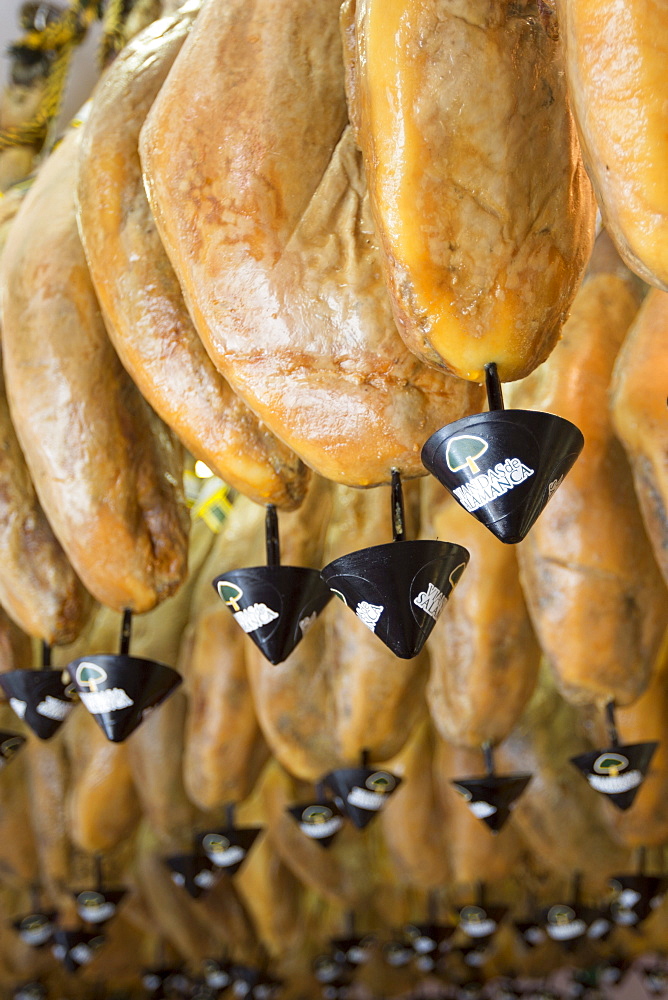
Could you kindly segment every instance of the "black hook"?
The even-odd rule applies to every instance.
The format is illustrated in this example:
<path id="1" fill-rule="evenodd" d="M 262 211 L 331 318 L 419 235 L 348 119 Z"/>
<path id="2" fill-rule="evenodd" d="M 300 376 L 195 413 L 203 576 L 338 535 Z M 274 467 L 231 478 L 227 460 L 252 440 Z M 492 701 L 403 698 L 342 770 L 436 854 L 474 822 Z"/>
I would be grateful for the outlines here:
<path id="1" fill-rule="evenodd" d="M 280 548 L 277 509 L 274 504 L 266 504 L 265 528 L 266 538 L 266 560 L 268 566 L 280 566 Z"/>
<path id="2" fill-rule="evenodd" d="M 393 537 L 394 541 L 405 541 L 405 526 L 404 503 L 400 472 L 394 468 L 391 473 L 392 511 L 392 515 Z"/>
<path id="3" fill-rule="evenodd" d="M 366 748 L 361 751 L 361 768 L 368 768 L 370 765 L 370 752 L 368 748 Z"/>
<path id="4" fill-rule="evenodd" d="M 500 379 L 499 379 L 496 362 L 492 362 L 484 366 L 489 411 L 501 411 L 505 409 Z"/>
<path id="5" fill-rule="evenodd" d="M 120 655 L 127 656 L 129 654 L 132 626 L 132 613 L 130 609 L 124 609 L 122 620 L 120 642 Z"/>
<path id="6" fill-rule="evenodd" d="M 51 668 L 52 664 L 52 649 L 50 644 L 46 641 L 42 641 L 41 670 L 47 670 Z"/>
<path id="7" fill-rule="evenodd" d="M 236 805 L 234 802 L 230 802 L 225 805 L 226 823 L 228 828 L 235 828 L 235 815 Z"/>
<path id="8" fill-rule="evenodd" d="M 607 703 L 605 708 L 607 725 L 609 738 L 612 746 L 615 747 L 619 746 L 619 740 L 615 718 L 615 704 L 613 700 Z"/>
<path id="9" fill-rule="evenodd" d="M 495 772 L 493 756 L 493 749 L 491 741 L 487 741 L 482 744 L 482 750 L 484 757 L 487 776 L 494 776 Z"/>
<path id="10" fill-rule="evenodd" d="M 103 867 L 102 865 L 103 857 L 101 853 L 96 853 L 94 857 L 94 868 L 96 888 L 98 892 L 102 892 L 104 882 L 103 877 Z"/>

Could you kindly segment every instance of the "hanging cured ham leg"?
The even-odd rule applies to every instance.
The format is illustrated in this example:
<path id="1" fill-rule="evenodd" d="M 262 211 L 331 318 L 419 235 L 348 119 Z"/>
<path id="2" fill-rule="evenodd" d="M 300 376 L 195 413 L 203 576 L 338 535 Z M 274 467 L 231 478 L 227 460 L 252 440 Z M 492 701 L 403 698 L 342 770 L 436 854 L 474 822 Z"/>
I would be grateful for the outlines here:
<path id="1" fill-rule="evenodd" d="M 668 149 L 666 145 L 666 58 L 668 51 L 668 11 L 653 0 L 602 0 L 560 0 L 561 29 L 565 41 L 568 85 L 586 163 L 609 232 L 627 265 L 646 281 L 668 291 L 668 196 L 665 179 L 668 168 Z"/>
<path id="2" fill-rule="evenodd" d="M 201 459 L 221 478 L 256 501 L 290 509 L 298 504 L 306 487 L 307 471 L 296 457 L 262 425 L 235 394 L 210 361 L 188 315 L 178 282 L 160 241 L 144 191 L 137 146 L 140 127 L 190 29 L 196 10 L 192 9 L 175 19 L 163 19 L 123 49 L 97 90 L 85 129 L 79 167 L 78 201 L 80 233 L 110 338 L 123 364 L 146 399 L 195 457 Z"/>
<path id="3" fill-rule="evenodd" d="M 562 340 L 547 363 L 518 388 L 512 400 L 526 406 L 550 410 L 574 421 L 582 427 L 586 442 L 582 456 L 519 551 L 523 586 L 537 635 L 566 697 L 575 703 L 629 704 L 644 690 L 661 641 L 668 611 L 668 596 L 645 533 L 624 452 L 615 438 L 608 410 L 608 390 L 616 353 L 636 312 L 640 295 L 635 277 L 625 269 L 604 233 L 598 240 L 589 275 L 577 297 Z"/>
<path id="4" fill-rule="evenodd" d="M 592 190 L 585 173 L 567 101 L 559 48 L 546 5 L 493 0 L 465 5 L 439 0 L 416 4 L 401 0 L 347 0 L 342 9 L 347 52 L 349 102 L 366 168 L 374 220 L 383 251 L 383 266 L 399 330 L 409 347 L 428 363 L 474 381 L 483 381 L 485 364 L 495 362 L 502 382 L 522 378 L 546 359 L 557 340 L 592 247 L 595 207 Z"/>
<path id="5" fill-rule="evenodd" d="M 113 608 L 146 611 L 178 588 L 186 572 L 188 519 L 182 497 L 180 448 L 143 400 L 120 365 L 108 339 L 91 284 L 76 225 L 74 195 L 80 131 L 71 131 L 45 163 L 14 221 L 6 244 L 1 275 L 3 343 L 7 386 L 12 418 L 41 502 L 57 536 L 82 581 L 97 599 Z"/>
<path id="6" fill-rule="evenodd" d="M 473 411 L 480 402 L 478 390 L 426 368 L 404 347 L 395 327 L 383 282 L 360 156 L 347 122 L 337 4 L 329 0 L 265 0 L 249 5 L 241 0 L 222 5 L 207 1 L 143 127 L 140 148 L 147 189 L 160 235 L 180 281 L 193 320 L 214 363 L 260 418 L 322 476 L 350 485 L 367 486 L 389 481 L 392 467 L 409 476 L 423 474 L 419 450 L 429 434 L 445 422 Z"/>
<path id="7" fill-rule="evenodd" d="M 666 405 L 666 337 L 668 330 L 668 293 L 651 290 L 634 321 L 616 361 L 612 384 L 612 414 L 615 430 L 625 448 L 633 473 L 635 488 L 647 531 L 664 578 L 668 583 L 668 423 Z"/>

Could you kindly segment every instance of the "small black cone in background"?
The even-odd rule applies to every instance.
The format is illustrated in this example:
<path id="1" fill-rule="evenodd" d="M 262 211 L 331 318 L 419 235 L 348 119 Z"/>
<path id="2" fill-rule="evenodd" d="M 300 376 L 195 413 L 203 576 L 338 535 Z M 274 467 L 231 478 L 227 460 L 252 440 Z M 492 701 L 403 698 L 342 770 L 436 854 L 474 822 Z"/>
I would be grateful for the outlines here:
<path id="1" fill-rule="evenodd" d="M 549 939 L 558 943 L 570 951 L 585 938 L 591 925 L 596 921 L 598 916 L 597 911 L 585 906 L 581 902 L 581 873 L 574 873 L 571 899 L 567 902 L 558 902 L 541 910 L 540 921 Z"/>
<path id="2" fill-rule="evenodd" d="M 18 751 L 22 748 L 26 741 L 26 737 L 9 731 L 0 730 L 0 770 L 2 770 L 13 758 Z"/>
<path id="3" fill-rule="evenodd" d="M 11 994 L 12 1000 L 46 1000 L 48 993 L 46 986 L 38 981 L 32 981 L 19 985 Z"/>
<path id="4" fill-rule="evenodd" d="M 541 945 L 547 940 L 547 936 L 538 922 L 534 920 L 528 920 L 526 921 L 513 921 L 513 925 L 522 941 L 526 946 L 532 949 Z"/>
<path id="5" fill-rule="evenodd" d="M 366 964 L 370 959 L 376 942 L 375 935 L 352 935 L 348 937 L 332 939 L 330 943 L 335 961 L 342 965 L 348 965 L 355 967 Z"/>
<path id="6" fill-rule="evenodd" d="M 364 752 L 362 756 L 363 766 L 350 768 L 337 769 L 324 776 L 322 780 L 323 785 L 331 792 L 338 807 L 351 821 L 356 828 L 364 829 L 386 804 L 401 782 L 401 778 L 387 771 L 366 766 L 368 754 Z"/>
<path id="7" fill-rule="evenodd" d="M 281 565 L 276 507 L 268 504 L 266 523 L 267 565 L 228 571 L 212 580 L 214 587 L 243 630 L 272 664 L 276 665 L 284 661 L 293 651 L 332 597 L 330 590 L 323 582 L 317 569 Z"/>
<path id="8" fill-rule="evenodd" d="M 10 706 L 18 717 L 25 722 L 36 736 L 43 740 L 47 740 L 55 734 L 68 717 L 75 705 L 66 693 L 66 687 L 58 671 L 50 669 L 51 661 L 51 650 L 48 644 L 42 643 L 42 670 L 15 670 L 0 675 L 0 686 L 8 699 Z"/>
<path id="9" fill-rule="evenodd" d="M 431 540 L 406 541 L 400 475 L 392 473 L 392 520 L 394 541 L 349 553 L 329 563 L 322 571 L 323 578 L 331 589 L 384 644 L 399 658 L 410 659 L 418 655 L 432 631 L 445 604 L 470 559 L 468 551 L 458 544 Z"/>
<path id="10" fill-rule="evenodd" d="M 236 827 L 234 819 L 234 805 L 230 803 L 227 807 L 227 822 L 224 828 L 201 832 L 195 838 L 198 849 L 207 856 L 216 867 L 224 870 L 226 874 L 232 876 L 236 874 L 244 863 L 251 848 L 262 831 L 262 827 Z"/>
<path id="11" fill-rule="evenodd" d="M 235 964 L 232 968 L 232 995 L 240 1000 L 247 997 L 252 997 L 254 988 L 262 981 L 263 975 L 260 969 L 250 966 L 239 964 Z"/>
<path id="12" fill-rule="evenodd" d="M 205 893 L 212 889 L 220 877 L 220 873 L 209 859 L 198 852 L 173 856 L 162 859 L 166 866 L 170 869 L 172 881 L 178 886 L 184 889 L 193 899 L 197 899 Z"/>
<path id="13" fill-rule="evenodd" d="M 172 1000 L 178 997 L 187 998 L 191 984 L 189 978 L 180 967 L 157 966 L 142 970 L 142 985 L 147 996 L 155 1000 L 161 1000 L 168 997 Z"/>
<path id="14" fill-rule="evenodd" d="M 385 943 L 382 947 L 382 955 L 386 964 L 393 968 L 399 968 L 404 967 L 410 963 L 413 958 L 414 954 L 412 947 L 402 940 L 392 940 Z"/>
<path id="15" fill-rule="evenodd" d="M 129 655 L 132 617 L 127 609 L 123 614 L 119 654 L 106 654 L 77 658 L 68 665 L 67 670 L 81 701 L 111 742 L 121 742 L 128 738 L 140 724 L 146 714 L 164 701 L 181 682 L 182 678 L 175 670 L 159 662 Z"/>
<path id="16" fill-rule="evenodd" d="M 609 748 L 596 750 L 573 757 L 569 760 L 584 776 L 592 788 L 602 794 L 620 810 L 625 811 L 631 807 L 648 771 L 653 756 L 659 743 L 655 741 L 623 745 L 619 743 L 614 716 L 614 703 L 608 703 L 606 710 L 611 744 Z"/>
<path id="17" fill-rule="evenodd" d="M 297 823 L 302 833 L 323 848 L 328 848 L 343 826 L 344 822 L 344 817 L 336 802 L 317 794 L 314 801 L 306 802 L 289 807 L 285 810 Z"/>
<path id="18" fill-rule="evenodd" d="M 500 923 L 503 919 L 507 912 L 507 907 L 470 904 L 461 908 L 458 915 L 458 927 L 464 934 L 478 942 L 487 942 L 496 932 Z"/>
<path id="19" fill-rule="evenodd" d="M 116 916 L 118 906 L 127 893 L 126 889 L 109 890 L 105 889 L 85 889 L 73 893 L 78 916 L 84 921 L 101 928 Z"/>
<path id="20" fill-rule="evenodd" d="M 69 973 L 73 973 L 91 963 L 106 940 L 100 933 L 90 933 L 82 931 L 75 931 L 55 930 L 53 937 L 53 944 L 52 951 L 55 957 Z"/>
<path id="21" fill-rule="evenodd" d="M 22 942 L 27 945 L 34 948 L 42 948 L 51 942 L 56 926 L 55 921 L 58 914 L 54 911 L 41 912 L 37 910 L 22 917 L 17 918 L 12 921 L 12 925 Z"/>
<path id="22" fill-rule="evenodd" d="M 501 388 L 495 364 L 486 365 L 489 411 L 460 419 L 436 431 L 427 441 L 422 450 L 422 462 L 461 505 L 503 542 L 512 544 L 520 542 L 527 534 L 578 457 L 584 444 L 582 433 L 569 421 L 553 414 L 529 410 L 504 410 Z"/>
<path id="23" fill-rule="evenodd" d="M 665 967 L 658 965 L 646 967 L 641 971 L 641 976 L 643 984 L 649 993 L 654 996 L 659 996 L 664 994 L 668 989 L 668 971 Z"/>
<path id="24" fill-rule="evenodd" d="M 206 985 L 213 989 L 222 991 L 228 987 L 232 981 L 232 964 L 225 959 L 205 959 L 202 964 L 202 969 Z"/>
<path id="25" fill-rule="evenodd" d="M 403 931 L 406 938 L 417 955 L 431 954 L 444 951 L 447 943 L 457 929 L 455 925 L 440 924 L 433 922 L 415 924 L 408 924 L 404 926 Z"/>
<path id="26" fill-rule="evenodd" d="M 613 875 L 608 881 L 616 895 L 610 907 L 613 921 L 619 926 L 636 928 L 649 917 L 662 903 L 668 888 L 668 879 L 658 875 L 649 875 L 645 873 L 646 850 L 640 847 L 638 868 L 636 872 Z"/>
<path id="27" fill-rule="evenodd" d="M 499 832 L 508 819 L 518 799 L 530 781 L 532 776 L 529 772 L 509 775 L 496 775 L 494 768 L 492 745 L 486 742 L 482 747 L 485 758 L 487 772 L 486 776 L 456 779 L 450 781 L 456 790 L 466 801 L 467 806 L 476 818 L 481 819 L 493 833 Z"/>

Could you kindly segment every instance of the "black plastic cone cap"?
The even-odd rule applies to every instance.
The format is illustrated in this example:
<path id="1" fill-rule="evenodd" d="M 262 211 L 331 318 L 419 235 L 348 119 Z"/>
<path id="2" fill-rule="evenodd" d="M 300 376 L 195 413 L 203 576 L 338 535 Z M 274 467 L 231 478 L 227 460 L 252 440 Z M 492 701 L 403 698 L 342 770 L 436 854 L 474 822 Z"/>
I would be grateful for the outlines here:
<path id="1" fill-rule="evenodd" d="M 532 778 L 530 773 L 507 775 L 493 775 L 477 778 L 453 779 L 451 783 L 464 799 L 473 815 L 480 819 L 495 833 L 503 827 L 519 797 L 523 792 Z"/>
<path id="2" fill-rule="evenodd" d="M 127 889 L 119 889 L 113 890 L 109 889 L 84 889 L 73 893 L 78 916 L 85 922 L 101 927 L 114 918 L 120 903 L 127 893 Z"/>
<path id="3" fill-rule="evenodd" d="M 569 949 L 575 946 L 586 937 L 588 928 L 596 917 L 596 913 L 588 908 L 575 903 L 557 903 L 541 911 L 540 921 L 549 939 L 556 942 Z"/>
<path id="4" fill-rule="evenodd" d="M 461 419 L 438 430 L 426 442 L 422 451 L 422 460 L 425 466 L 460 503 L 504 543 L 517 543 L 524 538 L 580 454 L 584 443 L 583 434 L 571 422 L 555 415 L 538 411 L 509 409 L 488 412 Z"/>
<path id="5" fill-rule="evenodd" d="M 322 779 L 324 786 L 330 790 L 338 807 L 358 829 L 364 829 L 387 803 L 390 797 L 401 783 L 401 778 L 379 768 L 357 767 L 340 769 L 331 772 Z"/>
<path id="6" fill-rule="evenodd" d="M 261 971 L 255 967 L 238 964 L 232 966 L 232 995 L 240 999 L 248 997 L 252 997 L 253 989 L 262 981 L 263 977 Z"/>
<path id="7" fill-rule="evenodd" d="M 12 1000 L 46 1000 L 48 993 L 46 986 L 38 981 L 32 981 L 19 985 L 11 994 Z"/>
<path id="8" fill-rule="evenodd" d="M 487 941 L 495 934 L 501 921 L 507 912 L 506 907 L 469 904 L 460 909 L 458 917 L 458 926 L 467 936 L 477 941 Z"/>
<path id="9" fill-rule="evenodd" d="M 160 1000 L 167 997 L 173 1000 L 178 997 L 185 997 L 189 995 L 191 984 L 190 978 L 180 967 L 159 966 L 151 968 L 147 968 L 142 971 L 142 985 L 147 996 Z"/>
<path id="10" fill-rule="evenodd" d="M 611 906 L 612 919 L 617 926 L 637 927 L 653 913 L 662 903 L 668 886 L 668 880 L 659 876 L 650 876 L 637 873 L 615 875 L 611 877 L 610 883 L 617 895 Z"/>
<path id="11" fill-rule="evenodd" d="M 344 824 L 344 816 L 335 801 L 325 800 L 320 802 L 307 802 L 289 807 L 285 811 L 294 818 L 303 834 L 321 847 L 326 848 L 330 846 Z"/>
<path id="12" fill-rule="evenodd" d="M 65 694 L 65 688 L 59 672 L 50 670 L 16 670 L 0 675 L 0 686 L 8 698 L 10 706 L 19 718 L 23 720 L 39 738 L 45 740 L 54 735 L 69 715 L 76 704 Z"/>
<path id="13" fill-rule="evenodd" d="M 217 990 L 224 990 L 231 984 L 232 978 L 232 967 L 231 963 L 224 959 L 217 960 L 213 959 L 207 959 L 203 961 L 202 967 L 206 985 Z"/>
<path id="14" fill-rule="evenodd" d="M 443 950 L 443 947 L 457 929 L 455 925 L 439 924 L 431 922 L 420 924 L 409 924 L 404 927 L 404 933 L 417 955 L 429 954 Z"/>
<path id="15" fill-rule="evenodd" d="M 322 575 L 330 588 L 396 656 L 406 659 L 413 658 L 419 653 L 434 627 L 447 599 L 470 559 L 466 548 L 453 543 L 425 540 L 397 541 L 352 552 L 333 561 L 323 568 Z"/>
<path id="16" fill-rule="evenodd" d="M 284 661 L 296 647 L 333 595 L 323 582 L 317 570 L 300 567 L 280 566 L 254 567 L 230 571 L 215 578 L 212 584 L 241 627 L 271 663 L 275 665 Z"/>
<path id="17" fill-rule="evenodd" d="M 248 853 L 262 830 L 262 827 L 249 827 L 245 828 L 227 827 L 226 828 L 204 832 L 197 835 L 196 840 L 199 848 L 215 866 L 222 869 L 231 876 L 237 873 L 246 859 Z"/>
<path id="18" fill-rule="evenodd" d="M 366 964 L 370 959 L 376 943 L 376 936 L 371 934 L 331 939 L 330 944 L 336 962 L 340 965 L 346 964 L 353 967 Z"/>
<path id="19" fill-rule="evenodd" d="M 22 748 L 26 741 L 26 737 L 9 731 L 0 730 L 0 770 L 2 770 L 13 758 L 18 751 Z"/>
<path id="20" fill-rule="evenodd" d="M 183 888 L 195 900 L 214 887 L 220 876 L 219 872 L 208 858 L 200 854 L 185 854 L 164 858 L 164 862 L 171 872 L 172 881 L 177 885 Z"/>
<path id="21" fill-rule="evenodd" d="M 522 941 L 526 946 L 532 949 L 539 946 L 544 943 L 547 939 L 545 932 L 539 922 L 535 920 L 530 920 L 526 921 L 514 921 L 513 925 Z"/>
<path id="22" fill-rule="evenodd" d="M 52 953 L 68 972 L 73 973 L 92 962 L 105 940 L 103 936 L 98 933 L 89 933 L 82 931 L 73 931 L 55 930 L 53 937 Z"/>
<path id="23" fill-rule="evenodd" d="M 31 947 L 40 948 L 51 942 L 56 927 L 55 922 L 57 915 L 55 911 L 39 912 L 35 911 L 13 920 L 12 925 L 23 943 Z"/>
<path id="24" fill-rule="evenodd" d="M 67 668 L 84 707 L 91 713 L 107 738 L 113 742 L 123 742 L 140 724 L 145 714 L 166 699 L 181 682 L 181 677 L 174 669 L 155 661 L 119 654 L 107 654 L 79 658 L 71 662 Z"/>
<path id="25" fill-rule="evenodd" d="M 607 749 L 597 750 L 573 757 L 569 760 L 584 776 L 592 788 L 604 795 L 620 810 L 626 810 L 630 808 L 645 777 L 659 742 L 647 742 L 638 744 L 620 745 Z"/>
<path id="26" fill-rule="evenodd" d="M 411 946 L 403 941 L 396 940 L 392 940 L 385 943 L 382 948 L 382 953 L 385 963 L 391 967 L 396 968 L 400 968 L 409 964 L 413 958 L 415 954 Z"/>

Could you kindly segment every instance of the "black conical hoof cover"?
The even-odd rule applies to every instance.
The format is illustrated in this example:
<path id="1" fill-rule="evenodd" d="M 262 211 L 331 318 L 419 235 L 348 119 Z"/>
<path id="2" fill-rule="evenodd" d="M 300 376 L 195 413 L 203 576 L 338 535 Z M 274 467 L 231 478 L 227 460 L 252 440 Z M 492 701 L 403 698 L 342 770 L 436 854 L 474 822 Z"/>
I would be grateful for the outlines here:
<path id="1" fill-rule="evenodd" d="M 386 964 L 393 968 L 400 968 L 409 964 L 413 959 L 415 952 L 411 946 L 402 941 L 392 940 L 385 943 L 382 948 L 382 952 L 383 958 Z"/>
<path id="2" fill-rule="evenodd" d="M 219 960 L 209 959 L 205 959 L 202 965 L 206 985 L 217 990 L 224 990 L 232 983 L 232 964 L 224 959 Z"/>
<path id="3" fill-rule="evenodd" d="M 441 428 L 428 439 L 422 450 L 422 460 L 425 466 L 462 505 L 504 543 L 519 543 L 527 534 L 582 450 L 584 439 L 578 428 L 570 422 L 556 415 L 537 411 L 512 409 L 484 413 L 464 418 Z"/>
<path id="4" fill-rule="evenodd" d="M 504 826 L 517 800 L 531 780 L 532 774 L 494 775 L 476 778 L 453 779 L 451 783 L 464 799 L 473 815 L 480 819 L 495 833 Z"/>
<path id="5" fill-rule="evenodd" d="M 453 543 L 425 540 L 393 542 L 356 551 L 335 560 L 323 568 L 322 575 L 328 586 L 396 656 L 406 659 L 413 658 L 419 653 L 434 627 L 443 607 L 469 560 L 469 553 L 465 548 Z"/>
<path id="6" fill-rule="evenodd" d="M 51 941 L 56 928 L 55 921 L 57 914 L 54 910 L 44 912 L 33 912 L 11 922 L 23 943 L 31 947 L 40 948 L 46 945 Z"/>
<path id="7" fill-rule="evenodd" d="M 460 954 L 464 964 L 473 969 L 479 969 L 483 967 L 490 958 L 490 949 L 486 949 L 482 944 L 459 947 L 456 951 Z M 480 992 L 466 992 L 462 996 L 478 996 Z M 472 984 L 477 985 L 478 991 L 482 988 L 482 984 Z"/>
<path id="8" fill-rule="evenodd" d="M 66 696 L 60 673 L 54 670 L 16 670 L 0 675 L 0 686 L 9 699 L 10 706 L 19 718 L 23 720 L 40 739 L 46 740 L 55 734 L 75 706 L 74 702 Z"/>
<path id="9" fill-rule="evenodd" d="M 592 788 L 604 795 L 620 810 L 626 810 L 630 808 L 645 777 L 658 742 L 648 742 L 630 745 L 619 745 L 610 749 L 597 750 L 573 757 L 569 760 L 584 776 Z"/>
<path id="10" fill-rule="evenodd" d="M 172 1000 L 176 997 L 184 997 L 188 995 L 191 983 L 189 978 L 181 968 L 161 966 L 142 970 L 142 985 L 147 995 L 156 1000 L 169 996 Z"/>
<path id="11" fill-rule="evenodd" d="M 335 801 L 326 800 L 321 802 L 307 802 L 289 807 L 285 811 L 293 817 L 304 835 L 325 849 L 330 846 L 344 824 L 344 816 Z"/>
<path id="12" fill-rule="evenodd" d="M 232 966 L 232 995 L 236 998 L 240 998 L 251 997 L 254 989 L 262 980 L 263 976 L 260 970 L 254 967 L 238 964 Z"/>
<path id="13" fill-rule="evenodd" d="M 46 986 L 38 981 L 32 981 L 18 986 L 11 994 L 12 1000 L 46 1000 L 48 993 Z"/>
<path id="14" fill-rule="evenodd" d="M 85 922 L 101 927 L 116 916 L 118 906 L 127 893 L 127 889 L 107 890 L 90 889 L 88 890 L 80 890 L 73 893 L 78 915 Z"/>
<path id="15" fill-rule="evenodd" d="M 430 923 L 422 924 L 409 924 L 404 927 L 404 932 L 414 951 L 419 955 L 430 954 L 442 950 L 442 946 L 446 943 L 457 929 L 456 925 L 450 925 Z"/>
<path id="16" fill-rule="evenodd" d="M 90 964 L 105 941 L 104 937 L 98 933 L 87 933 L 83 931 L 72 931 L 56 930 L 53 935 L 53 944 L 52 951 L 54 955 L 68 972 L 74 973 L 84 966 Z"/>
<path id="17" fill-rule="evenodd" d="M 495 934 L 501 921 L 507 912 L 507 907 L 493 906 L 482 906 L 475 904 L 470 904 L 460 909 L 458 917 L 458 926 L 467 936 L 478 941 L 487 941 Z"/>
<path id="18" fill-rule="evenodd" d="M 618 894 L 611 905 L 612 919 L 619 926 L 637 927 L 650 916 L 652 912 L 660 906 L 663 901 L 668 885 L 668 880 L 662 877 L 639 874 L 623 874 L 612 876 L 609 881 L 612 887 Z"/>
<path id="19" fill-rule="evenodd" d="M 369 960 L 376 942 L 375 936 L 371 934 L 363 935 L 358 935 L 350 937 L 331 939 L 330 944 L 336 962 L 340 965 L 346 964 L 354 967 L 366 964 Z"/>
<path id="20" fill-rule="evenodd" d="M 514 921 L 513 924 L 517 932 L 523 943 L 532 949 L 539 946 L 544 943 L 547 939 L 545 932 L 537 921 Z"/>
<path id="21" fill-rule="evenodd" d="M 554 941 L 568 948 L 572 948 L 585 938 L 589 927 L 596 917 L 596 913 L 588 908 L 574 903 L 557 903 L 541 911 L 540 921 L 549 939 Z"/>
<path id="22" fill-rule="evenodd" d="M 13 758 L 18 751 L 22 748 L 26 741 L 26 737 L 9 731 L 0 730 L 0 770 L 2 770 Z"/>
<path id="23" fill-rule="evenodd" d="M 166 699 L 181 682 L 181 677 L 174 669 L 155 661 L 119 654 L 107 654 L 79 658 L 68 664 L 68 670 L 82 703 L 93 716 L 109 741 L 121 742 L 128 738 L 140 724 L 145 714 Z"/>
<path id="24" fill-rule="evenodd" d="M 400 778 L 384 770 L 364 767 L 338 769 L 329 773 L 322 779 L 324 786 L 330 790 L 338 807 L 358 829 L 364 829 L 386 804 L 393 792 L 397 789 L 401 782 Z"/>
<path id="25" fill-rule="evenodd" d="M 231 876 L 237 873 L 246 859 L 247 855 L 258 836 L 262 831 L 262 827 L 251 827 L 245 828 L 228 827 L 198 834 L 196 840 L 199 847 L 202 851 L 216 867 L 222 869 Z"/>
<path id="26" fill-rule="evenodd" d="M 274 665 L 281 663 L 290 655 L 331 598 L 331 592 L 324 584 L 317 570 L 290 566 L 262 566 L 229 571 L 214 579 L 213 586 L 240 626 L 249 636 L 267 659 Z"/>
<path id="27" fill-rule="evenodd" d="M 163 858 L 165 865 L 170 869 L 172 881 L 177 885 L 185 889 L 192 899 L 196 899 L 213 888 L 220 876 L 219 872 L 208 858 L 200 854 L 186 854 Z"/>

